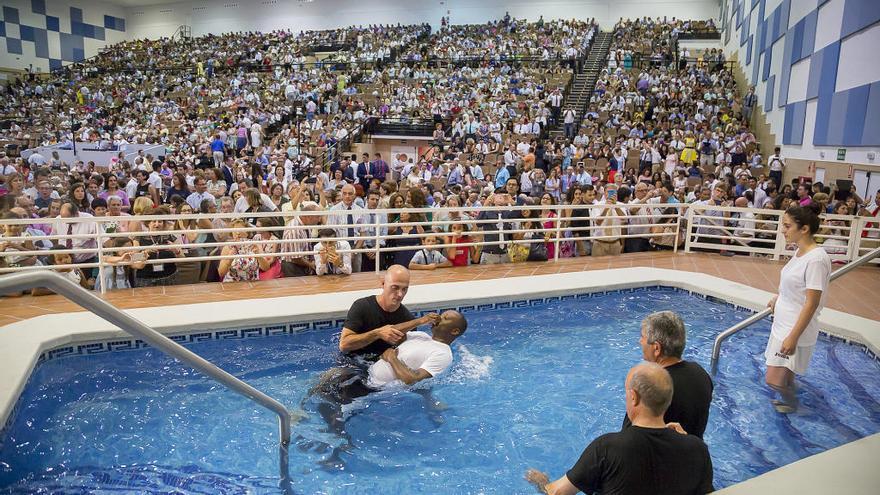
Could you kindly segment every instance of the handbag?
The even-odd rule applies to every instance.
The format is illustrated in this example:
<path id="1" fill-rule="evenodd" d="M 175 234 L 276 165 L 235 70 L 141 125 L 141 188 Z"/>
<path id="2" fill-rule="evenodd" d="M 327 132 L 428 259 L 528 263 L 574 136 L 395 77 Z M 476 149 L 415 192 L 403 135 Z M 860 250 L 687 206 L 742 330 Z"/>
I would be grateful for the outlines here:
<path id="1" fill-rule="evenodd" d="M 655 226 L 650 228 L 650 232 L 653 234 L 664 234 L 653 238 L 651 240 L 654 245 L 669 247 L 675 247 L 676 228 L 674 224 L 670 226 Z M 683 242 L 684 236 L 679 236 L 679 247 Z"/>
<path id="2" fill-rule="evenodd" d="M 545 242 L 534 242 L 529 245 L 529 251 L 527 261 L 548 261 L 548 252 L 547 247 Z"/>
<path id="3" fill-rule="evenodd" d="M 276 259 L 275 262 L 270 265 L 269 269 L 265 271 L 260 271 L 258 276 L 259 280 L 269 280 L 282 277 L 282 268 L 280 259 Z"/>

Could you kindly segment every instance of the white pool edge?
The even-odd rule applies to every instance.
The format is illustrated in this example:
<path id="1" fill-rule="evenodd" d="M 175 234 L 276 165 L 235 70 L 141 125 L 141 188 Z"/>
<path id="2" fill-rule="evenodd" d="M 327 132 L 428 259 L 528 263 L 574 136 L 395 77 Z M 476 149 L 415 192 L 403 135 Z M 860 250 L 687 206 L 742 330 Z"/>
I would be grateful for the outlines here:
<path id="1" fill-rule="evenodd" d="M 876 495 L 880 486 L 880 470 L 876 469 L 877 456 L 880 452 L 880 433 L 878 433 L 802 459 L 750 479 L 715 492 L 718 495 L 752 495 L 759 494 L 790 495 L 824 495 L 830 493 L 844 493 L 848 495 Z"/>
<path id="2" fill-rule="evenodd" d="M 674 287 L 714 297 L 753 310 L 763 309 L 772 294 L 732 281 L 700 273 L 641 267 L 582 272 L 412 286 L 404 303 L 414 310 L 558 295 L 615 290 L 656 285 Z M 194 304 L 125 310 L 129 314 L 164 334 L 192 333 L 214 328 L 231 328 L 327 318 L 343 318 L 354 299 L 378 292 L 378 278 L 376 289 L 334 293 Z M 5 425 L 41 354 L 45 351 L 70 344 L 132 338 L 115 326 L 88 312 L 45 315 L 0 327 L 0 417 L 0 427 Z M 876 356 L 880 356 L 880 322 L 825 308 L 820 317 L 820 325 L 825 332 L 863 345 Z M 828 452 L 847 453 L 848 444 Z M 724 345 L 736 345 L 735 340 Z"/>

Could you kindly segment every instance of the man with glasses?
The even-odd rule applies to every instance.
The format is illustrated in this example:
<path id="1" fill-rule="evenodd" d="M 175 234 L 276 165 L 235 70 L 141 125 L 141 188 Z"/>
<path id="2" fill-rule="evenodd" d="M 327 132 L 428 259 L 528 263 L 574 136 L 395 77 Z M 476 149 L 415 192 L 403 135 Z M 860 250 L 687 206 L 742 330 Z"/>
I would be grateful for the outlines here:
<path id="1" fill-rule="evenodd" d="M 727 220 L 730 216 L 730 212 L 709 209 L 703 210 L 699 209 L 694 213 L 698 213 L 702 217 L 697 219 L 696 224 L 700 225 L 697 229 L 697 235 L 696 242 L 700 243 L 715 244 L 726 244 L 728 240 L 717 237 L 706 237 L 709 236 L 720 236 L 729 235 L 724 230 Z M 727 207 L 732 206 L 732 202 L 727 200 L 727 196 L 728 192 L 726 184 L 719 182 L 712 188 L 710 200 L 693 202 L 694 206 L 706 206 L 710 207 L 715 206 Z M 722 250 L 720 254 L 724 256 L 733 256 L 732 252 Z M 713 251 L 715 250 L 702 249 L 705 251 Z"/>
<path id="2" fill-rule="evenodd" d="M 207 190 L 206 180 L 202 177 L 197 177 L 194 182 L 195 191 L 190 194 L 186 199 L 186 203 L 193 208 L 194 211 L 199 210 L 202 201 L 207 200 L 215 201 L 215 199 Z"/>
<path id="3" fill-rule="evenodd" d="M 355 250 L 363 247 L 363 239 L 360 239 L 366 216 L 362 207 L 355 203 L 356 195 L 356 190 L 353 184 L 345 184 L 341 190 L 341 201 L 329 209 L 332 213 L 328 216 L 328 225 L 336 231 L 338 238 L 343 238 L 349 242 Z M 361 272 L 362 262 L 360 253 L 352 253 L 352 273 Z"/>
<path id="4" fill-rule="evenodd" d="M 383 213 L 375 213 L 374 210 L 378 209 L 380 200 L 380 193 L 376 190 L 370 190 L 367 196 L 366 209 L 368 213 L 364 219 L 363 227 L 360 230 L 361 238 L 358 242 L 365 248 L 372 250 L 365 252 L 361 258 L 361 267 L 364 272 L 374 271 L 378 265 L 380 269 L 384 268 L 382 261 L 383 253 L 377 253 L 373 250 L 376 246 L 377 241 L 376 237 L 378 234 L 378 244 L 380 248 L 385 246 L 388 229 L 387 225 L 379 225 L 377 234 L 376 223 L 383 224 L 387 224 L 387 215 Z"/>
<path id="5" fill-rule="evenodd" d="M 480 264 L 499 264 L 508 262 L 507 252 L 508 244 L 511 235 L 510 231 L 514 229 L 511 220 L 519 216 L 515 210 L 482 210 L 477 217 L 478 228 L 486 233 L 482 234 L 480 241 L 496 243 L 481 246 Z M 513 201 L 508 191 L 504 189 L 497 189 L 495 194 L 488 198 L 486 204 L 490 206 L 503 207 L 513 206 Z M 515 179 L 511 179 L 507 184 L 514 184 Z M 496 220 L 487 222 L 479 222 L 485 220 Z"/>
<path id="6" fill-rule="evenodd" d="M 77 204 L 72 201 L 64 201 L 61 206 L 59 218 L 64 219 L 83 219 L 80 221 L 58 222 L 53 225 L 52 235 L 59 235 L 76 236 L 67 238 L 55 240 L 56 245 L 64 249 L 83 250 L 97 250 L 97 230 L 96 223 L 90 220 L 92 215 L 84 212 L 80 212 Z M 97 262 L 97 251 L 71 253 L 73 263 L 81 264 Z M 92 269 L 88 268 L 84 270 L 88 275 Z"/>
<path id="7" fill-rule="evenodd" d="M 34 203 L 37 209 L 48 208 L 53 199 L 59 199 L 57 192 L 53 190 L 51 184 L 47 181 L 40 181 L 36 187 L 37 194 L 34 199 Z"/>
<path id="8" fill-rule="evenodd" d="M 649 186 L 645 182 L 640 182 L 635 185 L 634 194 L 635 197 L 629 202 L 629 215 L 627 233 L 631 235 L 648 235 L 651 228 L 644 226 L 652 223 L 650 208 L 646 206 Z M 652 247 L 647 237 L 629 237 L 624 240 L 624 253 L 651 251 Z"/>

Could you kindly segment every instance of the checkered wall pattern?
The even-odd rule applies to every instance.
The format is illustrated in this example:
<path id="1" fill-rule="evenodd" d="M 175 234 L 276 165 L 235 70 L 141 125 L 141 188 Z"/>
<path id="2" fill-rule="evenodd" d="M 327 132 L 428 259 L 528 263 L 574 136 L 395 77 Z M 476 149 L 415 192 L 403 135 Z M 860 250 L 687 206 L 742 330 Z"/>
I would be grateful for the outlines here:
<path id="1" fill-rule="evenodd" d="M 880 120 L 875 116 L 880 115 L 880 80 L 842 91 L 835 91 L 842 40 L 880 22 L 880 0 L 844 0 L 839 39 L 814 52 L 817 29 L 832 29 L 832 26 L 818 26 L 820 8 L 830 0 L 783 0 L 768 16 L 766 10 L 767 0 L 730 0 L 729 7 L 723 13 L 722 25 L 726 26 L 725 43 L 729 42 L 734 33 L 738 33 L 740 47 L 745 47 L 746 53 L 744 68 L 754 86 L 759 80 L 766 84 L 763 105 L 765 109 L 781 108 L 785 111 L 782 144 L 803 145 L 807 102 L 817 98 L 817 115 L 812 144 L 816 146 L 880 146 Z M 798 101 L 790 100 L 788 95 L 792 66 L 809 57 L 810 62 L 806 99 Z M 790 9 L 793 2 L 812 3 L 810 12 L 794 24 L 789 26 Z M 785 43 L 780 74 L 771 74 L 772 48 L 776 42 Z M 750 32 L 752 16 L 757 16 L 756 32 Z M 866 65 L 877 61 L 865 60 Z"/>
<path id="2" fill-rule="evenodd" d="M 0 42 L 5 42 L 7 52 L 11 54 L 23 54 L 22 43 L 29 42 L 34 44 L 36 57 L 48 60 L 50 70 L 60 68 L 64 62 L 76 62 L 85 59 L 84 41 L 86 38 L 104 41 L 106 30 L 125 32 L 125 19 L 104 15 L 104 26 L 99 26 L 83 22 L 83 9 L 75 7 L 69 7 L 69 20 L 46 14 L 46 0 L 31 0 L 32 13 L 39 15 L 44 22 L 40 25 L 29 25 L 21 23 L 19 9 L 7 6 L 2 6 L 2 20 L 0 20 Z M 51 58 L 48 32 L 58 32 L 60 43 L 60 59 Z"/>

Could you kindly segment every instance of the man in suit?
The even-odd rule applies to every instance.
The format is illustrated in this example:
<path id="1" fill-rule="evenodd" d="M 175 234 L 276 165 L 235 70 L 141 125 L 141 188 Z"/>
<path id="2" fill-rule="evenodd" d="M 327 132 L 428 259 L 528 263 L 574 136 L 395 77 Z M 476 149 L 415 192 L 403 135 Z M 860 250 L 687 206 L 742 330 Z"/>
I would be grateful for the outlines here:
<path id="1" fill-rule="evenodd" d="M 363 153 L 361 163 L 358 164 L 356 174 L 357 178 L 357 182 L 367 189 L 374 176 L 373 166 L 369 159 L 369 153 Z"/>

